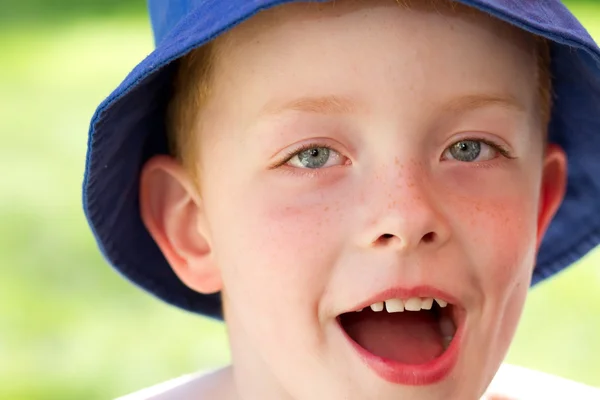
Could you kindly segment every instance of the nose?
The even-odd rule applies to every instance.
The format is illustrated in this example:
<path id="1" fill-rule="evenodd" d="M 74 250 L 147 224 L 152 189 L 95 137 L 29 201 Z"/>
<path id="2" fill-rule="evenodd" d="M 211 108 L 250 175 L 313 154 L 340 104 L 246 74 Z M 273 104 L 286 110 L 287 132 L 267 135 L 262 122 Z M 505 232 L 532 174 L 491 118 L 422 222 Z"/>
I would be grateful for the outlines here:
<path id="1" fill-rule="evenodd" d="M 421 248 L 431 249 L 441 246 L 450 240 L 451 230 L 443 208 L 443 193 L 436 189 L 424 172 L 409 173 L 406 177 L 397 175 L 385 181 L 379 180 L 370 186 L 364 197 L 364 209 L 367 215 L 367 222 L 362 241 L 363 245 L 369 247 L 389 248 L 398 251 L 408 252 Z"/>

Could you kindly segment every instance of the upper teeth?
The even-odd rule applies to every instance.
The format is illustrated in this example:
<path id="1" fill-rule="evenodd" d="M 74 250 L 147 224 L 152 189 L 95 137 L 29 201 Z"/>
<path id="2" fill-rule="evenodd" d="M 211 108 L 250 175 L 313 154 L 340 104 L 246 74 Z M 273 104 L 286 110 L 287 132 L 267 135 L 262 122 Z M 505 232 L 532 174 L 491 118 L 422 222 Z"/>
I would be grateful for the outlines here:
<path id="1" fill-rule="evenodd" d="M 406 299 L 389 299 L 384 302 L 378 302 L 371 305 L 370 308 L 375 312 L 380 312 L 386 309 L 390 313 L 408 311 L 420 311 L 421 309 L 428 310 L 432 309 L 433 301 L 435 300 L 441 308 L 447 307 L 448 303 L 442 299 L 426 298 L 413 297 Z"/>

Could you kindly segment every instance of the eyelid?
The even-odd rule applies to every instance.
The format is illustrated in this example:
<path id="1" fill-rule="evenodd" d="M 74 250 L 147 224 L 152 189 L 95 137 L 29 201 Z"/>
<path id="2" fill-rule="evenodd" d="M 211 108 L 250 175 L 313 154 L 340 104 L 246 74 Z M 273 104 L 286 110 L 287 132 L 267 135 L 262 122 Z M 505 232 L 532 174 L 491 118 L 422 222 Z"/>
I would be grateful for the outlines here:
<path id="1" fill-rule="evenodd" d="M 508 159 L 516 159 L 517 157 L 513 155 L 512 149 L 506 145 L 499 143 L 499 141 L 491 139 L 475 134 L 467 135 L 463 137 L 458 138 L 454 138 L 450 143 L 445 146 L 441 158 L 443 155 L 449 148 L 457 143 L 464 141 L 474 141 L 483 143 L 491 147 L 495 150 L 499 152 L 502 156 Z"/>
<path id="2" fill-rule="evenodd" d="M 342 157 L 349 159 L 349 157 L 343 152 L 337 149 L 338 146 L 332 145 L 330 139 L 321 138 L 309 139 L 300 143 L 294 145 L 290 148 L 283 151 L 283 155 L 277 155 L 276 160 L 269 165 L 269 169 L 274 169 L 280 167 L 284 165 L 291 160 L 294 156 L 303 151 L 314 148 L 327 148 L 332 151 L 336 152 Z"/>

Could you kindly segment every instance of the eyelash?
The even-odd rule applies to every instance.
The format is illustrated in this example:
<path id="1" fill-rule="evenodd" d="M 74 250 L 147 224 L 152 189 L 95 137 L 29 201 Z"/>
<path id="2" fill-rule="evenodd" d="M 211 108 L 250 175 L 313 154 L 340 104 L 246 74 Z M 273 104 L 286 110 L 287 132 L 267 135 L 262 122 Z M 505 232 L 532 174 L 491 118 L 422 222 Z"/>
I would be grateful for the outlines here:
<path id="1" fill-rule="evenodd" d="M 272 169 L 278 168 L 283 166 L 291 160 L 295 156 L 306 150 L 317 148 L 326 148 L 333 151 L 339 152 L 331 146 L 317 142 L 313 142 L 311 143 L 307 143 L 286 152 L 282 159 L 270 167 Z M 509 149 L 499 144 L 487 139 L 474 137 L 466 137 L 468 138 L 463 138 L 452 143 L 444 149 L 444 153 L 449 148 L 458 142 L 471 141 L 484 143 L 492 148 L 505 158 L 510 159 L 515 159 L 516 157 L 512 156 Z M 321 169 L 313 169 L 311 173 L 316 172 Z"/>
<path id="2" fill-rule="evenodd" d="M 287 152 L 283 159 L 274 164 L 271 168 L 277 168 L 282 166 L 289 162 L 293 157 L 299 154 L 304 151 L 316 148 L 326 148 L 332 151 L 336 152 L 341 153 L 331 146 L 324 144 L 320 144 L 317 142 L 313 142 L 311 143 L 307 143 L 302 145 Z M 323 168 L 319 168 L 313 170 L 316 171 Z"/>
<path id="3" fill-rule="evenodd" d="M 516 159 L 516 157 L 512 156 L 510 150 L 504 146 L 487 139 L 483 138 L 471 137 L 463 138 L 459 140 L 453 142 L 448 146 L 444 150 L 444 152 L 452 146 L 456 144 L 456 143 L 468 141 L 479 142 L 483 143 L 489 146 L 499 153 L 499 154 L 508 159 Z M 475 164 L 477 163 L 472 163 Z"/>

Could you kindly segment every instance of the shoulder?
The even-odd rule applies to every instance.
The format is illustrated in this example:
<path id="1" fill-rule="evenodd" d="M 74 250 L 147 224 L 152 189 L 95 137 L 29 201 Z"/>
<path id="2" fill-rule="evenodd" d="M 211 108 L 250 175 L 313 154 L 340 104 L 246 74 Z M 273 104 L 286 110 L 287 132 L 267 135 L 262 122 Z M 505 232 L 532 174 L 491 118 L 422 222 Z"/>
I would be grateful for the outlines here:
<path id="1" fill-rule="evenodd" d="M 538 371 L 512 365 L 504 364 L 499 370 L 491 384 L 488 390 L 489 395 L 499 395 L 504 396 L 502 398 L 525 400 L 530 399 L 565 399 L 569 398 L 575 400 L 596 400 L 600 399 L 600 388 L 596 388 L 563 378 Z"/>
<path id="2" fill-rule="evenodd" d="M 192 374 L 185 375 L 144 389 L 116 399 L 114 400 L 188 400 L 192 398 L 197 399 L 220 399 L 228 396 L 221 389 L 230 385 L 222 385 L 229 380 L 229 368 L 217 371 L 204 371 Z"/>

